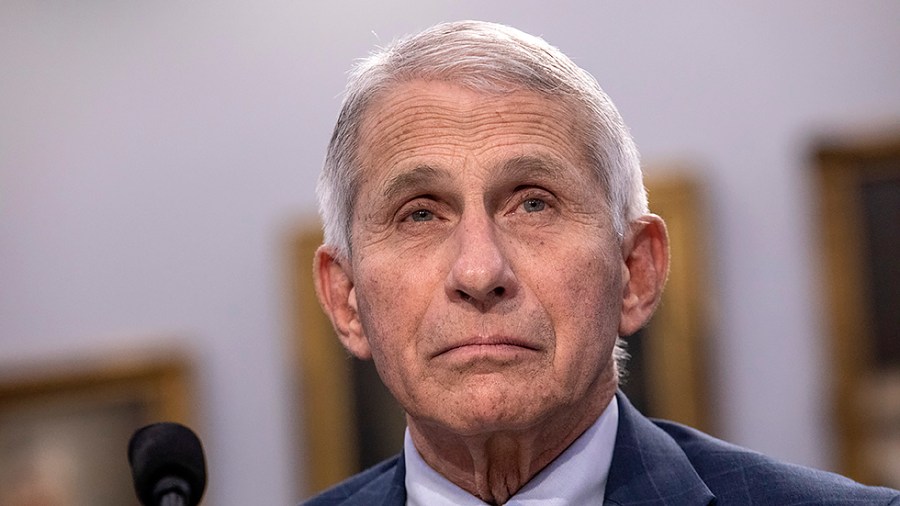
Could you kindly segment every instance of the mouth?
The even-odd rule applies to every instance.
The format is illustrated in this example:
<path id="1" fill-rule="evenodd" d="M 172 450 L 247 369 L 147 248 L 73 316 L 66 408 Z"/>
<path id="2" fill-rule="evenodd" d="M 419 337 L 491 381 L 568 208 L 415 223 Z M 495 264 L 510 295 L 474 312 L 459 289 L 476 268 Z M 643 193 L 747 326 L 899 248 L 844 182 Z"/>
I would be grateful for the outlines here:
<path id="1" fill-rule="evenodd" d="M 533 343 L 524 339 L 508 336 L 478 336 L 459 342 L 450 344 L 437 352 L 434 356 L 437 357 L 441 356 L 458 358 L 511 359 L 527 353 L 540 351 L 540 347 Z"/>

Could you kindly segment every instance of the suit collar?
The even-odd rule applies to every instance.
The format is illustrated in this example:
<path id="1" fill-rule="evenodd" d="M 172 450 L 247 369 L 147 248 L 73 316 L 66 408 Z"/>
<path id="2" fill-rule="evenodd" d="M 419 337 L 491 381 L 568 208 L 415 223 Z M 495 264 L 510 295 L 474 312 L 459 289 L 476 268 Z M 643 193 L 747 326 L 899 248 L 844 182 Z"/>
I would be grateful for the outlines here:
<path id="1" fill-rule="evenodd" d="M 391 480 L 390 487 L 382 502 L 377 504 L 383 506 L 402 506 L 406 504 L 406 491 L 405 482 L 406 468 L 404 455 L 401 450 L 397 463 L 395 471 Z"/>
<path id="2" fill-rule="evenodd" d="M 385 461 L 314 499 L 308 504 L 320 504 L 334 506 L 405 506 L 406 500 L 405 479 L 405 465 L 402 452 L 400 455 Z M 354 486 L 353 480 L 363 480 L 360 487 Z"/>
<path id="3" fill-rule="evenodd" d="M 617 395 L 619 414 L 618 427 L 612 464 L 607 481 L 604 506 L 619 506 L 659 504 L 694 506 L 707 506 L 716 499 L 696 472 L 685 454 L 671 437 L 638 412 L 620 391 Z M 392 473 L 386 473 L 359 491 L 353 498 L 361 500 L 353 504 L 368 504 L 386 506 L 404 506 L 406 501 L 405 480 L 406 471 L 404 457 L 401 452 Z"/>
<path id="4" fill-rule="evenodd" d="M 619 406 L 619 421 L 614 454 L 606 489 L 604 505 L 621 506 L 642 504 L 707 505 L 716 499 L 696 472 L 685 454 L 673 439 L 637 411 L 620 391 L 617 395 Z"/>

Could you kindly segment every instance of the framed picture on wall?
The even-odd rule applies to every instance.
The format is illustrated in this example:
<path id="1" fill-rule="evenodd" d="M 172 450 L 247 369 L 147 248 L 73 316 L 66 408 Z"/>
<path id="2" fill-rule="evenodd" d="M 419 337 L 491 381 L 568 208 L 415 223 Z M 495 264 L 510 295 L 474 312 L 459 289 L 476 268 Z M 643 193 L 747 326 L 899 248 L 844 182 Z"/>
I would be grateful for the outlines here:
<path id="1" fill-rule="evenodd" d="M 815 151 L 815 165 L 820 198 L 819 229 L 824 259 L 822 280 L 827 302 L 830 360 L 829 368 L 841 472 L 863 483 L 900 487 L 900 162 L 900 130 L 890 134 L 858 139 L 836 139 L 822 142 Z"/>
<path id="2" fill-rule="evenodd" d="M 189 367 L 185 361 L 167 355 L 159 358 L 139 357 L 114 357 L 69 364 L 51 363 L 32 364 L 5 371 L 0 378 L 0 503 L 4 506 L 54 505 L 139 506 L 133 488 L 127 456 L 128 442 L 133 432 L 141 426 L 160 420 L 190 422 Z"/>
<path id="3" fill-rule="evenodd" d="M 401 449 L 405 423 L 403 411 L 382 384 L 372 363 L 351 358 L 334 335 L 330 322 L 320 308 L 313 288 L 312 265 L 314 251 L 322 242 L 320 227 L 315 223 L 296 231 L 290 242 L 290 258 L 294 299 L 297 310 L 294 320 L 298 367 L 304 402 L 300 407 L 307 458 L 305 479 L 310 493 L 321 490 L 396 453 Z M 703 221 L 701 186 L 689 177 L 657 170 L 662 175 L 650 177 L 647 182 L 652 210 L 667 220 L 673 256 L 672 270 L 663 301 L 649 326 L 628 340 L 631 357 L 625 388 L 630 398 L 647 414 L 677 420 L 708 431 L 713 423 L 706 405 L 704 300 L 701 292 L 704 284 L 705 225 Z"/>

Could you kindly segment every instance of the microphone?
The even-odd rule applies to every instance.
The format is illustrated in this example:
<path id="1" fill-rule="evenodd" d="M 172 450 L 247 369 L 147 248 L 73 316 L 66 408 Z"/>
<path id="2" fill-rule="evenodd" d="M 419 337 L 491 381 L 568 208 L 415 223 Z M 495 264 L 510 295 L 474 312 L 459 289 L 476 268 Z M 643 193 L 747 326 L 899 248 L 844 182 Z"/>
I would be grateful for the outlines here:
<path id="1" fill-rule="evenodd" d="M 136 494 L 143 506 L 196 506 L 200 501 L 206 485 L 206 466 L 201 442 L 191 429 L 173 422 L 164 422 L 148 425 L 136 431 L 129 442 L 128 453 Z"/>

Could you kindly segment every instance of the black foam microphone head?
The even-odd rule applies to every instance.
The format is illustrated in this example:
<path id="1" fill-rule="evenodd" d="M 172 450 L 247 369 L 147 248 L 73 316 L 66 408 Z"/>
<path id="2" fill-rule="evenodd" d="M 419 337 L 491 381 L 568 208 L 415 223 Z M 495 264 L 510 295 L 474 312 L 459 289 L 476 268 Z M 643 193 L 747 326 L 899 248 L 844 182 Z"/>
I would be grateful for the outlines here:
<path id="1" fill-rule="evenodd" d="M 186 488 L 184 494 L 189 506 L 197 505 L 202 497 L 206 483 L 206 475 L 205 462 L 201 442 L 190 429 L 177 423 L 165 422 L 145 426 L 134 433 L 129 444 L 128 452 L 136 493 L 143 505 L 152 506 L 158 504 L 160 491 L 158 486 L 163 480 L 178 482 L 181 488 Z"/>

